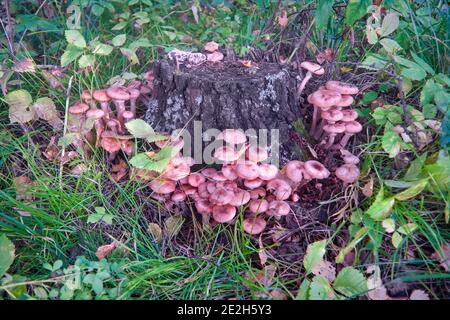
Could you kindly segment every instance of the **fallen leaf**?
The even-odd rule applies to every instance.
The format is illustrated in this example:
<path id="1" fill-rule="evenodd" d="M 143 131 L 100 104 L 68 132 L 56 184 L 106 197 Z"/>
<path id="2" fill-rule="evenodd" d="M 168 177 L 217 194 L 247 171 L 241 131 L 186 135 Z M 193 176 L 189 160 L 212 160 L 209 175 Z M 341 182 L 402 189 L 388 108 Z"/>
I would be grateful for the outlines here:
<path id="1" fill-rule="evenodd" d="M 334 60 L 335 56 L 332 49 L 328 48 L 325 49 L 325 50 L 316 55 L 316 61 L 320 64 L 324 63 L 325 61 L 330 62 L 331 62 Z"/>
<path id="2" fill-rule="evenodd" d="M 273 300 L 287 300 L 288 298 L 286 294 L 283 291 L 279 289 L 275 289 L 275 290 L 270 291 L 270 296 L 271 296 Z"/>
<path id="3" fill-rule="evenodd" d="M 367 197 L 371 197 L 373 194 L 374 181 L 372 177 L 371 177 L 369 181 L 366 183 L 362 189 L 362 191 L 363 195 Z"/>
<path id="4" fill-rule="evenodd" d="M 236 61 L 245 67 L 250 68 L 252 67 L 252 61 L 250 60 L 243 60 L 239 59 Z"/>
<path id="5" fill-rule="evenodd" d="M 322 260 L 321 262 L 313 267 L 312 272 L 315 275 L 320 275 L 322 276 L 330 282 L 333 282 L 336 276 L 336 270 L 332 263 L 326 260 Z"/>
<path id="6" fill-rule="evenodd" d="M 56 144 L 56 140 L 57 138 L 58 137 L 55 136 L 51 137 L 50 141 L 43 153 L 43 155 L 49 160 L 51 161 L 56 160 L 59 154 L 59 150 Z"/>
<path id="7" fill-rule="evenodd" d="M 179 216 L 172 216 L 166 219 L 164 223 L 164 231 L 169 238 L 173 237 L 177 235 L 181 228 L 184 222 L 184 218 L 182 216 L 178 215 Z"/>
<path id="8" fill-rule="evenodd" d="M 77 165 L 71 169 L 71 173 L 76 176 L 78 176 L 87 171 L 87 166 L 84 164 L 79 164 Z"/>
<path id="9" fill-rule="evenodd" d="M 161 228 L 158 224 L 154 223 L 149 223 L 148 228 L 147 226 L 147 231 L 153 236 L 155 240 L 160 241 L 162 237 L 162 232 Z"/>
<path id="10" fill-rule="evenodd" d="M 280 16 L 278 16 L 278 24 L 283 28 L 285 28 L 288 24 L 289 21 L 287 17 L 287 13 L 286 10 L 282 10 Z"/>
<path id="11" fill-rule="evenodd" d="M 450 246 L 447 242 L 441 246 L 441 247 L 439 251 L 437 251 L 431 255 L 431 258 L 434 259 L 439 260 L 440 263 L 444 270 L 448 272 L 450 271 Z"/>
<path id="12" fill-rule="evenodd" d="M 428 294 L 425 291 L 417 289 L 411 293 L 409 300 L 430 300 L 430 298 Z"/>
<path id="13" fill-rule="evenodd" d="M 261 264 L 261 265 L 265 265 L 267 261 L 268 258 L 267 253 L 262 242 L 261 236 L 260 236 L 258 241 L 259 245 L 259 249 L 258 253 Z"/>
<path id="14" fill-rule="evenodd" d="M 13 70 L 16 72 L 21 73 L 29 72 L 34 73 L 35 71 L 35 65 L 33 59 L 29 58 L 23 58 L 23 59 L 16 61 L 13 66 Z"/>
<path id="15" fill-rule="evenodd" d="M 117 243 L 115 242 L 112 243 L 107 245 L 99 246 L 95 254 L 98 259 L 101 260 L 105 258 L 108 255 L 117 247 Z"/>

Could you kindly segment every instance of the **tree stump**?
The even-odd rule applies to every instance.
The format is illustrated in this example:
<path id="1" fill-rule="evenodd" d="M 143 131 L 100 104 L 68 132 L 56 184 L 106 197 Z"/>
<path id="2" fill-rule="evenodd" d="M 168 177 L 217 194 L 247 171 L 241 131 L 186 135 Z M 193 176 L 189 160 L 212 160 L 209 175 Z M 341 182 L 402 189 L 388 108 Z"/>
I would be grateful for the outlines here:
<path id="1" fill-rule="evenodd" d="M 301 117 L 299 101 L 296 93 L 297 83 L 302 80 L 297 73 L 291 72 L 287 67 L 274 63 L 260 63 L 252 67 L 246 67 L 239 63 L 235 62 L 212 63 L 208 62 L 188 68 L 184 66 L 177 67 L 171 62 L 164 60 L 155 61 L 153 69 L 155 80 L 155 93 L 147 107 L 145 119 L 156 131 L 171 132 L 176 129 L 185 128 L 193 135 L 194 121 L 201 121 L 203 131 L 213 128 L 221 130 L 228 128 L 243 129 L 267 129 L 270 137 L 272 129 L 279 130 L 279 146 L 277 151 L 277 146 L 271 140 L 268 145 L 272 147 L 272 153 L 278 153 L 281 163 L 292 158 L 295 144 L 290 135 L 294 122 Z"/>

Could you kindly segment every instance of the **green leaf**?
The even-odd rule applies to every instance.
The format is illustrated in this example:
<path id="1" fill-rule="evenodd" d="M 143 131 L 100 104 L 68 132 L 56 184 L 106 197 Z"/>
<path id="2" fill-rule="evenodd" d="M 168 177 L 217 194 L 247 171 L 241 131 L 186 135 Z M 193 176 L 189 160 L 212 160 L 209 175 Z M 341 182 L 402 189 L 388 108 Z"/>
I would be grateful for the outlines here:
<path id="1" fill-rule="evenodd" d="M 107 56 L 112 53 L 113 47 L 107 44 L 99 43 L 98 43 L 92 52 L 93 54 Z"/>
<path id="2" fill-rule="evenodd" d="M 367 26 L 366 29 L 366 35 L 368 43 L 373 45 L 377 43 L 378 41 L 378 36 L 375 30 L 371 26 Z"/>
<path id="3" fill-rule="evenodd" d="M 450 105 L 450 94 L 444 91 L 440 91 L 436 93 L 434 97 L 434 101 L 440 111 L 445 114 L 449 111 L 450 111 L 449 107 Z"/>
<path id="4" fill-rule="evenodd" d="M 407 188 L 415 184 L 413 183 L 415 182 L 408 181 L 394 180 L 390 180 L 388 179 L 383 181 L 385 185 L 394 188 Z"/>
<path id="5" fill-rule="evenodd" d="M 381 29 L 381 37 L 384 37 L 390 34 L 396 30 L 399 24 L 399 18 L 397 14 L 395 13 L 388 13 L 384 18 L 382 22 Z"/>
<path id="6" fill-rule="evenodd" d="M 437 113 L 437 109 L 436 105 L 430 103 L 423 106 L 422 111 L 423 115 L 425 118 L 426 119 L 433 119 L 436 117 Z"/>
<path id="7" fill-rule="evenodd" d="M 144 153 L 137 154 L 130 160 L 130 164 L 138 169 L 142 169 L 156 171 L 162 173 L 167 166 L 169 162 L 172 157 L 172 153 L 173 147 L 167 146 L 160 150 L 155 156 L 151 158 Z"/>
<path id="8" fill-rule="evenodd" d="M 86 55 L 82 55 L 80 59 L 78 60 L 78 64 L 80 68 L 92 67 L 95 63 L 95 56 L 90 54 L 84 54 Z"/>
<path id="9" fill-rule="evenodd" d="M 145 139 L 155 134 L 154 130 L 148 123 L 141 119 L 135 119 L 126 123 L 125 126 L 130 133 L 135 137 L 137 138 L 141 138 Z"/>
<path id="10" fill-rule="evenodd" d="M 129 45 L 129 49 L 134 51 L 139 48 L 144 47 L 151 47 L 151 45 L 150 41 L 146 38 L 140 38 L 135 41 L 134 41 Z"/>
<path id="11" fill-rule="evenodd" d="M 345 247 L 341 249 L 335 260 L 337 264 L 338 263 L 343 263 L 345 257 L 350 251 L 354 249 L 357 244 L 366 236 L 369 230 L 369 228 L 367 227 L 363 227 L 358 230 L 354 236 L 353 240 Z"/>
<path id="12" fill-rule="evenodd" d="M 311 244 L 309 244 L 303 261 L 304 267 L 307 273 L 307 274 L 311 273 L 315 266 L 317 266 L 323 259 L 325 252 L 325 248 L 327 240 L 325 239 L 323 240 L 317 241 Z"/>
<path id="13" fill-rule="evenodd" d="M 15 247 L 13 243 L 7 238 L 5 234 L 4 234 L 0 236 L 0 279 L 6 273 L 12 264 L 14 260 L 15 256 Z"/>
<path id="14" fill-rule="evenodd" d="M 364 94 L 362 99 L 361 102 L 364 105 L 366 105 L 377 99 L 378 95 L 378 93 L 376 91 L 370 90 L 365 93 Z"/>
<path id="15" fill-rule="evenodd" d="M 296 298 L 296 300 L 308 300 L 309 294 L 310 285 L 310 281 L 308 279 L 304 279 L 299 288 Z"/>
<path id="16" fill-rule="evenodd" d="M 127 21 L 124 21 L 120 22 L 113 27 L 112 29 L 113 31 L 117 31 L 121 30 L 126 27 L 127 23 Z"/>
<path id="17" fill-rule="evenodd" d="M 394 232 L 396 227 L 395 226 L 395 220 L 391 218 L 387 218 L 389 219 L 385 219 L 382 221 L 382 225 L 383 227 L 387 233 L 392 233 Z"/>
<path id="18" fill-rule="evenodd" d="M 395 203 L 395 199 L 394 197 L 384 198 L 384 194 L 383 189 L 380 189 L 380 190 L 377 195 L 375 200 L 371 205 L 366 211 L 367 215 L 374 220 L 379 221 L 381 221 L 389 217 L 391 213 L 393 207 Z"/>
<path id="19" fill-rule="evenodd" d="M 63 67 L 68 65 L 74 61 L 80 56 L 83 54 L 83 50 L 73 45 L 69 44 L 64 52 L 61 57 L 61 66 Z"/>
<path id="20" fill-rule="evenodd" d="M 19 123 L 23 124 L 28 122 L 32 120 L 35 115 L 34 111 L 31 106 L 32 102 L 32 98 L 29 92 L 25 90 L 21 89 L 20 90 L 16 90 L 9 93 L 5 96 L 5 100 L 9 107 L 9 117 L 11 123 Z"/>
<path id="21" fill-rule="evenodd" d="M 391 241 L 394 247 L 397 248 L 398 248 L 400 244 L 403 239 L 403 238 L 398 232 L 394 232 L 392 235 Z"/>
<path id="22" fill-rule="evenodd" d="M 350 26 L 351 26 L 357 21 L 363 17 L 367 14 L 367 8 L 372 4 L 372 0 L 349 0 L 345 13 L 345 23 Z"/>
<path id="23" fill-rule="evenodd" d="M 414 223 L 408 223 L 399 227 L 397 231 L 401 234 L 405 235 L 409 235 L 413 233 L 414 231 L 418 229 L 418 226 Z"/>
<path id="24" fill-rule="evenodd" d="M 82 34 L 77 30 L 66 30 L 65 32 L 65 36 L 68 43 L 73 45 L 79 48 L 85 48 L 86 46 L 86 42 Z"/>
<path id="25" fill-rule="evenodd" d="M 422 192 L 428 184 L 428 178 L 425 178 L 415 183 L 415 184 L 404 191 L 399 193 L 395 195 L 395 199 L 400 201 L 404 201 L 412 198 L 416 196 Z"/>
<path id="26" fill-rule="evenodd" d="M 356 269 L 352 267 L 346 267 L 340 271 L 333 283 L 333 288 L 340 293 L 348 297 L 355 297 L 364 293 L 368 291 L 367 283 L 366 279 L 362 273 Z"/>
<path id="27" fill-rule="evenodd" d="M 120 48 L 121 53 L 132 63 L 130 64 L 139 64 L 139 60 L 135 52 L 136 51 L 131 50 L 127 48 Z"/>
<path id="28" fill-rule="evenodd" d="M 424 165 L 427 157 L 427 153 L 423 154 L 412 161 L 403 179 L 409 181 L 411 181 L 417 179 L 417 178 L 421 172 Z"/>
<path id="29" fill-rule="evenodd" d="M 97 4 L 94 4 L 91 9 L 92 13 L 96 16 L 98 17 L 102 15 L 104 11 L 105 8 L 104 7 Z"/>
<path id="30" fill-rule="evenodd" d="M 110 225 L 114 222 L 113 221 L 114 216 L 110 214 L 107 214 L 105 208 L 101 207 L 95 207 L 95 211 L 97 212 L 90 215 L 89 216 L 87 220 L 87 223 L 96 223 L 102 221 L 109 225 Z"/>
<path id="31" fill-rule="evenodd" d="M 416 63 L 406 59 L 398 56 L 394 56 L 394 60 L 398 63 L 406 68 L 401 70 L 401 75 L 410 79 L 414 80 L 419 81 L 425 78 L 426 76 L 426 72 L 421 66 Z"/>
<path id="32" fill-rule="evenodd" d="M 335 295 L 335 294 L 330 284 L 327 279 L 322 276 L 318 275 L 313 278 L 313 279 L 310 285 L 309 295 L 309 299 L 312 300 L 330 300 L 334 299 Z"/>
<path id="33" fill-rule="evenodd" d="M 411 52 L 411 54 L 415 62 L 419 65 L 428 73 L 432 75 L 436 74 L 435 73 L 435 72 L 428 63 L 426 63 L 423 59 L 418 56 L 413 52 Z"/>
<path id="34" fill-rule="evenodd" d="M 314 15 L 316 26 L 318 30 L 322 30 L 326 28 L 328 24 L 328 22 L 333 12 L 333 0 L 320 0 L 316 1 L 316 9 Z"/>
<path id="35" fill-rule="evenodd" d="M 386 130 L 382 138 L 382 146 L 384 150 L 388 153 L 390 158 L 394 158 L 400 151 L 402 140 L 398 133 L 395 132 L 390 130 Z"/>
<path id="36" fill-rule="evenodd" d="M 422 105 L 423 106 L 427 104 L 429 104 L 433 101 L 435 94 L 443 89 L 442 85 L 438 84 L 432 79 L 428 79 L 422 89 L 420 96 L 420 101 Z"/>
<path id="37" fill-rule="evenodd" d="M 384 57 L 381 56 L 381 57 L 371 54 L 370 56 L 369 54 L 361 64 L 361 67 L 365 69 L 374 70 L 379 70 L 384 68 L 387 63 L 387 62 Z"/>
<path id="38" fill-rule="evenodd" d="M 380 43 L 383 47 L 389 54 L 393 54 L 402 49 L 402 47 L 395 41 L 391 39 L 387 38 L 384 38 L 380 40 Z"/>
<path id="39" fill-rule="evenodd" d="M 126 41 L 126 34 L 122 34 L 115 36 L 111 41 L 114 46 L 119 47 L 123 45 Z"/>

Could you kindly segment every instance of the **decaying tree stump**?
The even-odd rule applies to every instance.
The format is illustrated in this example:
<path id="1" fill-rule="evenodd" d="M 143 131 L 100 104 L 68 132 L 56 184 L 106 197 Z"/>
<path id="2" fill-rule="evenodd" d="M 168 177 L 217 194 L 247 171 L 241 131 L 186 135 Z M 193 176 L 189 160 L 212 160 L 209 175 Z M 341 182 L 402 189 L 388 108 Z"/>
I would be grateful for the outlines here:
<path id="1" fill-rule="evenodd" d="M 296 95 L 297 82 L 302 80 L 297 73 L 290 72 L 287 67 L 273 63 L 261 63 L 251 67 L 246 67 L 236 62 L 226 62 L 217 64 L 206 62 L 200 65 L 188 68 L 184 66 L 177 68 L 174 63 L 165 60 L 161 60 L 154 63 L 155 88 L 156 96 L 150 101 L 145 118 L 157 131 L 170 132 L 176 129 L 185 128 L 193 133 L 194 121 L 202 121 L 203 131 L 212 128 L 222 130 L 227 128 L 252 129 L 269 129 L 279 129 L 279 148 L 281 161 L 291 158 L 295 144 L 290 137 L 290 132 L 293 128 L 293 123 L 300 118 L 300 111 L 299 100 Z"/>

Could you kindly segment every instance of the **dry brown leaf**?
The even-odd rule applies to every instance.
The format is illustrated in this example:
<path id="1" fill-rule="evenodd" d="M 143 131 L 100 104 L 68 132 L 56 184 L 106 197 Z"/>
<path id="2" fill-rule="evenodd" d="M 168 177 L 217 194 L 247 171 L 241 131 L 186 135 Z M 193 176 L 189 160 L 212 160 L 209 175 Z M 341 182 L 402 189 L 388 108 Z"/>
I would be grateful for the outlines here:
<path id="1" fill-rule="evenodd" d="M 112 243 L 107 245 L 99 246 L 95 254 L 98 259 L 101 260 L 111 253 L 117 246 L 117 243 L 115 242 Z"/>
<path id="2" fill-rule="evenodd" d="M 283 28 L 285 28 L 288 24 L 289 20 L 288 19 L 286 10 L 282 10 L 280 16 L 278 16 L 278 24 Z"/>
<path id="3" fill-rule="evenodd" d="M 446 244 L 443 244 L 440 251 L 439 252 L 437 251 L 431 255 L 431 258 L 434 259 L 439 260 L 441 265 L 447 273 L 448 272 L 450 271 L 450 246 L 448 243 L 444 243 Z"/>
<path id="4" fill-rule="evenodd" d="M 258 253 L 261 264 L 262 265 L 264 266 L 266 264 L 268 257 L 267 253 L 262 242 L 261 235 L 258 240 L 259 245 L 259 249 Z"/>
<path id="5" fill-rule="evenodd" d="M 288 298 L 288 297 L 282 290 L 278 289 L 273 289 L 275 290 L 270 291 L 270 295 L 272 299 L 277 300 L 287 300 Z"/>
<path id="6" fill-rule="evenodd" d="M 155 240 L 160 241 L 162 237 L 162 232 L 161 228 L 158 224 L 154 223 L 149 223 L 147 230 L 154 238 Z"/>
<path id="7" fill-rule="evenodd" d="M 15 62 L 13 66 L 13 70 L 16 72 L 21 73 L 29 72 L 34 73 L 35 71 L 35 65 L 33 59 L 29 58 L 24 58 L 20 60 Z"/>
<path id="8" fill-rule="evenodd" d="M 50 141 L 43 153 L 43 154 L 47 159 L 51 161 L 55 160 L 58 156 L 59 154 L 59 150 L 56 144 L 56 140 L 57 138 L 58 137 L 54 136 L 52 137 L 51 137 Z"/>
<path id="9" fill-rule="evenodd" d="M 332 263 L 328 261 L 324 260 L 323 260 L 312 269 L 312 273 L 315 275 L 320 275 L 327 279 L 329 282 L 333 282 L 336 276 L 336 270 Z"/>
<path id="10" fill-rule="evenodd" d="M 325 50 L 316 55 L 316 61 L 320 64 L 324 63 L 325 61 L 330 62 L 331 62 L 334 60 L 335 56 L 333 50 L 329 48 L 326 48 Z"/>
<path id="11" fill-rule="evenodd" d="M 250 60 L 243 60 L 239 59 L 236 61 L 245 67 L 250 68 L 252 67 L 252 61 Z"/>
<path id="12" fill-rule="evenodd" d="M 77 165 L 71 169 L 71 173 L 76 176 L 78 176 L 87 171 L 87 166 L 84 164 L 79 164 Z"/>
<path id="13" fill-rule="evenodd" d="M 372 177 L 370 177 L 370 180 L 366 183 L 362 189 L 362 191 L 363 195 L 367 197 L 371 197 L 373 193 L 374 181 Z"/>
<path id="14" fill-rule="evenodd" d="M 409 300 L 430 300 L 430 298 L 428 294 L 425 291 L 417 289 L 418 290 L 414 290 L 411 294 Z"/>

